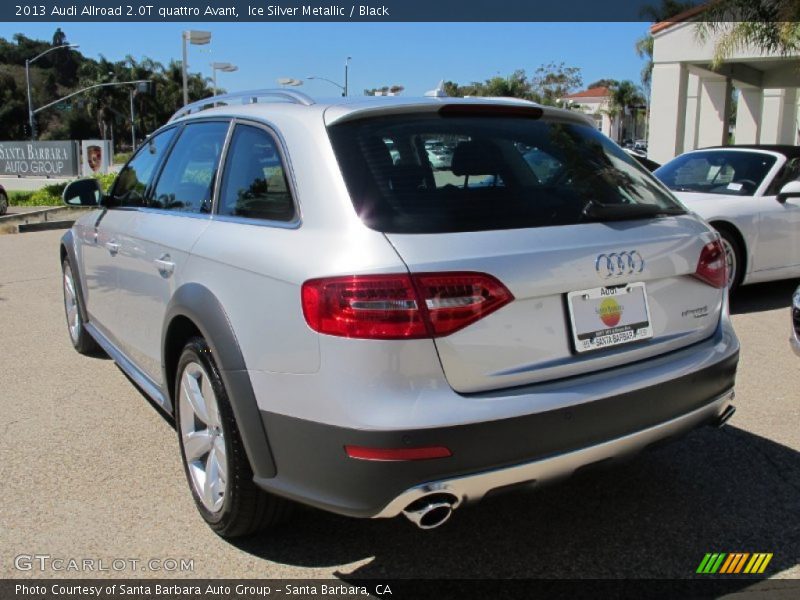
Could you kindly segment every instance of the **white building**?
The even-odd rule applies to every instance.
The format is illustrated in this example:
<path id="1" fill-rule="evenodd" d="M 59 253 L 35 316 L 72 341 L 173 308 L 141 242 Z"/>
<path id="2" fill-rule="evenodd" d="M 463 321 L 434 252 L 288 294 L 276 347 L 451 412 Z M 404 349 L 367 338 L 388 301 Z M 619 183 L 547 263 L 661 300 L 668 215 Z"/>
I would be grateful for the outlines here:
<path id="1" fill-rule="evenodd" d="M 618 110 L 612 117 L 612 91 L 607 87 L 600 86 L 591 88 L 563 97 L 558 100 L 563 107 L 582 112 L 594 120 L 596 128 L 614 141 L 622 142 L 625 138 L 635 142 L 643 127 L 642 117 L 644 106 L 633 109 Z"/>
<path id="2" fill-rule="evenodd" d="M 598 130 L 607 136 L 616 141 L 618 136 L 618 120 L 611 117 L 608 112 L 611 104 L 611 90 L 606 87 L 595 87 L 566 96 L 558 101 L 566 107 L 582 112 L 593 119 Z"/>
<path id="3" fill-rule="evenodd" d="M 800 54 L 785 56 L 764 53 L 752 48 L 737 51 L 716 70 L 710 69 L 715 43 L 714 36 L 702 43 L 698 38 L 696 24 L 691 19 L 702 11 L 696 9 L 677 16 L 671 21 L 654 24 L 651 29 L 654 39 L 654 62 L 649 129 L 649 158 L 663 163 L 682 153 L 692 149 L 729 144 L 729 127 L 734 93 L 738 93 L 734 132 L 735 144 L 800 144 L 798 93 L 800 82 Z"/>

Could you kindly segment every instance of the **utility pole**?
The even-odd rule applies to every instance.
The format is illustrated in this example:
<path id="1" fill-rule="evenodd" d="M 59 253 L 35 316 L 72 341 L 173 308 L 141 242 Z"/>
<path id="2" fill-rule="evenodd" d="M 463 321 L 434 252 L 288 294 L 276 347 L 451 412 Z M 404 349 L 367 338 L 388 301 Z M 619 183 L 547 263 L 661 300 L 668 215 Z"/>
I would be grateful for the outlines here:
<path id="1" fill-rule="evenodd" d="M 134 91 L 132 88 L 130 91 L 130 100 L 131 122 L 131 128 L 132 148 L 132 152 L 135 152 L 136 148 L 135 122 L 135 112 L 134 95 Z"/>

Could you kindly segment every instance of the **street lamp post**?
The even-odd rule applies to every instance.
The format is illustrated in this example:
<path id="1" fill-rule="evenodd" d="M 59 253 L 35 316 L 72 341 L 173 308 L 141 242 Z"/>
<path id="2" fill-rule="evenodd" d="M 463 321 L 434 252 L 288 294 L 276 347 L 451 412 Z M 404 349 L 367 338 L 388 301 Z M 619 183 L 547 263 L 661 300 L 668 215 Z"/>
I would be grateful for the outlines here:
<path id="1" fill-rule="evenodd" d="M 349 89 L 349 63 L 352 59 L 352 57 L 348 56 L 345 61 L 344 86 L 328 78 L 323 77 L 319 76 L 309 76 L 305 79 L 312 80 L 321 80 L 329 83 L 335 86 L 341 90 L 343 97 L 347 97 Z"/>
<path id="2" fill-rule="evenodd" d="M 183 97 L 184 106 L 188 104 L 188 58 L 187 42 L 196 45 L 204 45 L 210 43 L 212 32 L 195 30 L 182 31 L 182 59 Z"/>
<path id="3" fill-rule="evenodd" d="M 76 44 L 64 44 L 52 47 L 31 59 L 26 59 L 25 64 L 26 83 L 28 104 L 29 124 L 31 136 L 31 140 L 34 141 L 36 136 L 34 115 L 35 115 L 32 103 L 31 85 L 30 78 L 30 65 L 43 56 L 53 51 L 63 48 L 77 48 L 80 46 Z"/>
<path id="4" fill-rule="evenodd" d="M 132 150 L 134 152 L 137 148 L 136 144 L 135 125 L 135 109 L 134 98 L 137 93 L 147 93 L 151 88 L 151 82 L 144 80 L 139 80 L 134 82 L 136 88 L 130 90 L 130 100 L 131 122 Z"/>
<path id="5" fill-rule="evenodd" d="M 312 80 L 321 80 L 329 83 L 333 85 L 342 90 L 342 96 L 346 96 L 346 87 L 330 79 L 324 77 L 316 76 L 309 76 L 305 79 Z"/>
<path id="6" fill-rule="evenodd" d="M 136 150 L 135 120 L 134 92 L 134 89 L 130 89 L 130 100 L 131 122 L 131 143 L 132 153 Z"/>
<path id="7" fill-rule="evenodd" d="M 345 62 L 345 70 L 344 85 L 343 96 L 346 97 L 348 96 L 348 79 L 349 63 L 352 57 L 348 56 Z"/>
<path id="8" fill-rule="evenodd" d="M 217 71 L 230 72 L 234 72 L 238 70 L 237 66 L 230 63 L 224 62 L 211 62 L 213 85 L 213 95 L 216 96 L 218 92 L 217 91 Z"/>
<path id="9" fill-rule="evenodd" d="M 56 100 L 40 107 L 34 110 L 34 114 L 43 111 L 59 104 L 73 97 L 86 92 L 90 90 L 108 87 L 131 85 L 137 86 L 137 89 L 145 89 L 139 87 L 141 86 L 150 84 L 150 80 L 131 80 L 133 81 L 114 82 L 110 82 L 94 84 L 78 90 Z M 132 120 L 134 116 L 132 113 Z"/>

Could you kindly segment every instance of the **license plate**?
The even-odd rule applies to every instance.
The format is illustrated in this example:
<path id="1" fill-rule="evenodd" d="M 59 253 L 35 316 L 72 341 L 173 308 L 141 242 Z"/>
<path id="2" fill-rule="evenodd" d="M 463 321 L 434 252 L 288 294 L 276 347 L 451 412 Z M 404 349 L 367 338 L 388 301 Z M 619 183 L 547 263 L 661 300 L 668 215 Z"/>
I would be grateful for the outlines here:
<path id="1" fill-rule="evenodd" d="M 634 342 L 653 337 L 649 313 L 645 283 L 637 282 L 618 286 L 604 287 L 568 293 L 568 306 L 574 346 L 578 353 L 587 352 Z"/>

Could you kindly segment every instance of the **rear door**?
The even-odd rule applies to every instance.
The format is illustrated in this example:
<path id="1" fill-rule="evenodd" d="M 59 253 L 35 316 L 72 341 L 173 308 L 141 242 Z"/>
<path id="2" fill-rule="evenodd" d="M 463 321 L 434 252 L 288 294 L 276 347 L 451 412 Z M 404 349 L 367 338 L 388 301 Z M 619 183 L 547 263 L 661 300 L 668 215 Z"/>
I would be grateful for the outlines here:
<path id="1" fill-rule="evenodd" d="M 162 330 L 168 302 L 182 282 L 181 274 L 194 244 L 209 224 L 219 162 L 229 126 L 228 121 L 204 121 L 185 125 L 173 145 L 147 199 L 147 206 L 136 213 L 121 239 L 124 268 L 120 272 L 119 306 L 126 313 L 123 351 L 157 384 L 162 383 L 161 360 Z"/>
<path id="2" fill-rule="evenodd" d="M 331 137 L 357 211 L 367 225 L 384 233 L 412 273 L 473 272 L 490 274 L 504 284 L 515 300 L 457 332 L 434 339 L 444 371 L 451 386 L 459 392 L 475 392 L 581 375 L 653 357 L 708 338 L 716 331 L 723 300 L 721 255 L 715 264 L 718 277 L 711 284 L 695 276 L 702 256 L 713 258 L 715 250 L 705 249 L 716 237 L 709 227 L 683 210 L 657 181 L 613 143 L 587 125 L 543 118 L 533 110 L 505 117 L 501 109 L 489 115 L 464 113 L 463 105 L 454 115 L 400 115 L 332 125 Z M 454 147 L 447 163 L 434 169 L 425 150 L 425 140 L 434 138 Z M 481 291 L 442 290 L 442 297 L 458 296 L 457 302 L 480 301 Z M 391 161 L 383 144 L 388 138 L 401 153 L 400 162 Z"/>

